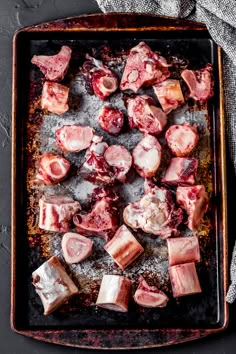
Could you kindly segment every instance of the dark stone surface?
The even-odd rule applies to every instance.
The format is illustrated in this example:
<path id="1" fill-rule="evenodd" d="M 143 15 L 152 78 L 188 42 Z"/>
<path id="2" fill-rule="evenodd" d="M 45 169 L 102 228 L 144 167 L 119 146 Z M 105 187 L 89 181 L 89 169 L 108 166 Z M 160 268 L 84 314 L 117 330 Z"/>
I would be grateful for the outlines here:
<path id="1" fill-rule="evenodd" d="M 10 149 L 11 134 L 10 130 L 11 110 L 11 81 L 12 35 L 18 28 L 63 17 L 95 12 L 99 11 L 95 1 L 91 0 L 11 0 L 0 0 L 0 7 L 0 105 L 0 194 L 1 198 L 0 207 L 0 277 L 1 281 L 0 292 L 0 354 L 6 354 L 67 353 L 71 352 L 83 353 L 87 353 L 92 351 L 61 347 L 39 342 L 16 334 L 11 331 L 9 323 L 10 311 L 10 159 Z M 197 354 L 199 353 L 232 354 L 236 352 L 236 303 L 230 307 L 230 320 L 228 329 L 223 333 L 211 336 L 202 340 L 173 347 L 146 350 L 142 350 L 142 353 L 192 353 Z M 228 170 L 229 208 L 229 254 L 231 255 L 235 238 L 234 213 L 234 208 L 229 206 L 234 205 L 234 196 L 236 192 L 235 181 L 235 176 L 230 162 L 228 162 Z M 96 353 L 104 353 L 104 351 L 96 351 Z"/>

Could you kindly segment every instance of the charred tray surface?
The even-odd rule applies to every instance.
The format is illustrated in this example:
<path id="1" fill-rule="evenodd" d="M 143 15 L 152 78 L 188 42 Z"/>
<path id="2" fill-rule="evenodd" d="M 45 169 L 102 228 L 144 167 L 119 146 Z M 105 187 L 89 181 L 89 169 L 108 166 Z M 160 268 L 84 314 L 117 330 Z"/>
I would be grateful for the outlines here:
<path id="1" fill-rule="evenodd" d="M 34 31 L 27 30 L 18 34 L 15 50 L 15 79 L 17 83 L 17 99 L 15 103 L 15 180 L 13 184 L 15 188 L 14 200 L 15 214 L 13 236 L 13 254 L 12 325 L 15 330 L 33 337 L 58 343 L 84 347 L 110 348 L 147 347 L 193 339 L 224 328 L 227 318 L 227 311 L 224 298 L 226 277 L 225 268 L 225 228 L 222 207 L 222 191 L 225 187 L 222 178 L 223 172 L 221 149 L 223 144 L 219 113 L 219 65 L 217 48 L 203 28 L 192 38 L 195 32 L 188 29 L 184 30 L 168 31 L 168 26 L 171 20 L 167 20 L 165 31 L 137 31 L 129 32 L 83 31 L 79 33 L 63 31 L 63 20 Z M 108 144 L 121 144 L 131 151 L 141 139 L 142 134 L 137 130 L 129 130 L 127 122 L 119 137 L 113 137 L 102 130 L 97 123 L 96 118 L 104 102 L 95 96 L 88 95 L 80 68 L 84 62 L 87 53 L 101 60 L 121 77 L 128 51 L 142 40 L 174 64 L 173 78 L 179 78 L 179 71 L 185 68 L 198 69 L 209 63 L 214 64 L 215 96 L 208 102 L 203 104 L 197 103 L 192 100 L 168 115 L 169 123 L 164 131 L 172 124 L 186 122 L 199 124 L 200 140 L 198 146 L 190 156 L 199 159 L 197 183 L 205 186 L 210 198 L 210 207 L 198 232 L 201 252 L 201 262 L 196 265 L 203 293 L 175 300 L 172 296 L 168 270 L 168 257 L 166 241 L 140 232 L 134 234 L 145 249 L 144 253 L 124 271 L 119 269 L 103 248 L 105 240 L 93 237 L 95 247 L 91 256 L 81 264 L 65 265 L 66 269 L 79 289 L 79 294 L 50 316 L 43 316 L 42 305 L 32 285 L 31 273 L 53 255 L 57 255 L 63 263 L 61 248 L 61 234 L 45 232 L 38 228 L 38 200 L 44 194 L 63 194 L 68 195 L 79 201 L 84 208 L 88 207 L 87 197 L 92 191 L 92 184 L 75 175 L 54 186 L 37 186 L 32 183 L 36 173 L 38 157 L 45 152 L 62 153 L 55 143 L 55 130 L 66 124 L 80 124 L 94 127 L 97 135 L 102 135 Z M 167 307 L 160 309 L 145 309 L 130 301 L 129 313 L 119 313 L 97 308 L 95 304 L 103 274 L 116 274 L 126 276 L 133 281 L 132 296 L 138 282 L 139 275 L 143 275 L 149 284 L 157 286 L 171 296 Z M 40 98 L 42 85 L 45 80 L 39 70 L 29 62 L 34 54 L 53 55 L 63 44 L 72 48 L 72 57 L 67 75 L 61 83 L 70 86 L 69 111 L 59 117 L 52 113 L 44 114 L 40 108 Z M 128 202 L 133 202 L 143 196 L 143 179 L 133 171 L 129 174 L 127 183 L 115 185 L 114 189 L 120 197 L 119 208 L 122 221 L 122 211 Z M 158 183 L 171 157 L 165 144 L 164 133 L 157 137 L 163 147 L 162 164 L 157 176 Z M 120 90 L 107 101 L 126 113 Z M 63 154 L 77 168 L 83 160 L 84 152 Z M 182 237 L 191 233 L 185 225 L 180 228 Z M 105 331 L 109 331 L 109 336 L 104 338 Z M 107 24 L 115 20 L 111 16 Z M 144 92 L 153 95 L 150 89 Z M 147 20 L 148 16 L 142 16 Z"/>

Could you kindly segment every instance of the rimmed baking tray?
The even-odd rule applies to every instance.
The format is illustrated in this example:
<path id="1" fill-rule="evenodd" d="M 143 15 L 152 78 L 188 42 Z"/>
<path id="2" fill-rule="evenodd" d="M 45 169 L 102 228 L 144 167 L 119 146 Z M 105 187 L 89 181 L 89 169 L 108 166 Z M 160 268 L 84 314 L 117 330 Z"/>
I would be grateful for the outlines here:
<path id="1" fill-rule="evenodd" d="M 12 156 L 12 277 L 11 300 L 11 325 L 13 330 L 21 334 L 45 341 L 84 348 L 122 349 L 147 348 L 178 343 L 199 338 L 226 329 L 228 318 L 228 311 L 225 299 L 227 283 L 227 226 L 226 191 L 226 171 L 222 77 L 221 49 L 213 43 L 205 26 L 197 23 L 171 18 L 137 14 L 98 14 L 69 18 L 22 29 L 16 33 L 13 43 L 13 102 L 12 125 L 13 133 Z M 205 155 L 199 150 L 198 159 L 207 162 L 200 166 L 200 181 L 210 184 L 211 206 L 206 221 L 200 232 L 200 241 L 202 260 L 198 267 L 198 271 L 203 291 L 201 295 L 187 297 L 179 301 L 170 301 L 170 305 L 161 310 L 152 309 L 140 310 L 132 304 L 128 314 L 119 314 L 100 309 L 96 310 L 92 305 L 98 289 L 90 284 L 86 292 L 81 291 L 79 299 L 73 300 L 59 311 L 47 317 L 43 316 L 40 302 L 31 284 L 31 273 L 52 254 L 59 254 L 57 235 L 53 238 L 46 233 L 40 232 L 37 227 L 37 201 L 41 191 L 33 188 L 30 182 L 35 172 L 35 163 L 40 153 L 52 148 L 50 131 L 57 122 L 55 117 L 43 117 L 39 104 L 43 77 L 30 63 L 32 55 L 41 53 L 50 55 L 64 44 L 70 45 L 73 50 L 71 69 L 65 80 L 66 85 L 73 81 L 71 102 L 74 106 L 65 119 L 73 120 L 77 114 L 78 104 L 76 97 L 83 96 L 79 90 L 82 84 L 74 72 L 83 62 L 85 53 L 98 54 L 105 60 L 114 60 L 118 57 L 122 60 L 122 55 L 141 40 L 166 56 L 182 58 L 181 65 L 188 59 L 194 69 L 211 62 L 214 68 L 215 94 L 206 106 L 193 105 L 187 109 L 189 121 L 193 122 L 199 118 L 207 137 Z M 168 293 L 169 280 L 165 273 L 166 259 L 165 247 L 161 242 L 152 240 L 157 246 L 159 261 L 164 265 L 159 269 L 166 281 L 163 285 Z M 132 278 L 139 273 L 140 267 L 136 264 L 126 274 Z M 122 143 L 132 150 L 135 137 L 128 146 L 129 136 L 124 133 Z M 172 117 L 173 121 L 186 117 L 186 111 L 179 110 L 177 115 Z M 70 269 L 73 277 L 86 271 L 86 269 Z M 107 271 L 111 271 L 111 263 L 107 264 Z M 62 189 L 67 190 L 68 184 L 62 185 Z M 104 264 L 101 271 L 106 272 Z M 145 269 L 147 277 L 151 274 Z M 71 192 L 75 197 L 75 189 Z"/>

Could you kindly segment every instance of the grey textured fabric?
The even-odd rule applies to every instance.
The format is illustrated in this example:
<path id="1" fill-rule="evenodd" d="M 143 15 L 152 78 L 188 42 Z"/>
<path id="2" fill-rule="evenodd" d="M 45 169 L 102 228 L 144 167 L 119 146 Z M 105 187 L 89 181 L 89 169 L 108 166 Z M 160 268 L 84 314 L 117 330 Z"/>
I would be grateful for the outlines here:
<path id="1" fill-rule="evenodd" d="M 224 84 L 225 104 L 227 141 L 235 171 L 236 171 L 236 90 L 236 4 L 236 0 L 97 0 L 99 6 L 103 12 L 127 12 L 148 13 L 162 15 L 185 18 L 205 23 L 214 41 L 224 49 Z M 236 298 L 236 245 L 232 256 L 231 271 L 231 279 L 232 283 L 227 295 L 227 302 L 232 303 Z"/>

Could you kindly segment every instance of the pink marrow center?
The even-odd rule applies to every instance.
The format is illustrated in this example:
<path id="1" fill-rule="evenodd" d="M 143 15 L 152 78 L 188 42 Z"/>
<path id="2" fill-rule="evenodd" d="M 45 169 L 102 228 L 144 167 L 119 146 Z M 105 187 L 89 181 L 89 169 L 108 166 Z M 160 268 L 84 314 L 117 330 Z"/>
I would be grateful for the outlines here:
<path id="1" fill-rule="evenodd" d="M 134 295 L 134 300 L 137 304 L 141 306 L 150 308 L 159 307 L 164 307 L 166 306 L 169 299 L 168 298 L 163 292 L 156 287 L 154 286 L 149 286 L 143 277 L 140 277 L 139 281 L 139 285 Z"/>
<path id="2" fill-rule="evenodd" d="M 39 168 L 38 173 L 36 177 L 36 181 L 43 183 L 47 185 L 48 185 L 60 182 L 60 181 L 64 180 L 68 173 L 71 165 L 70 162 L 63 157 L 59 155 L 55 155 L 50 153 L 44 153 L 39 159 Z"/>
<path id="3" fill-rule="evenodd" d="M 56 131 L 56 142 L 59 147 L 64 150 L 70 152 L 78 152 L 82 150 L 87 149 L 90 145 L 92 141 L 94 135 L 94 131 L 91 127 L 87 126 L 73 125 L 65 125 Z"/>
<path id="4" fill-rule="evenodd" d="M 116 275 L 103 275 L 103 277 L 98 296 L 96 303 L 97 306 L 110 310 L 121 312 L 128 312 L 128 306 L 129 298 L 130 294 L 131 282 L 128 278 L 122 276 Z"/>
<path id="5" fill-rule="evenodd" d="M 55 113 L 59 115 L 64 113 L 69 110 L 68 102 L 69 88 L 63 85 L 54 82 L 50 82 L 46 81 L 43 86 L 41 100 L 41 107 L 42 109 L 46 109 L 50 112 Z"/>
<path id="6" fill-rule="evenodd" d="M 62 249 L 65 260 L 68 264 L 78 263 L 89 257 L 92 251 L 93 246 L 93 242 L 89 239 L 79 234 L 69 232 L 65 234 L 64 235 L 62 239 Z"/>
<path id="7" fill-rule="evenodd" d="M 199 139 L 197 128 L 194 124 L 192 127 L 189 123 L 183 123 L 185 124 L 177 125 L 172 125 L 167 131 L 165 136 L 169 147 L 174 155 L 179 157 L 183 157 L 188 155 L 191 153 L 198 143 Z"/>

